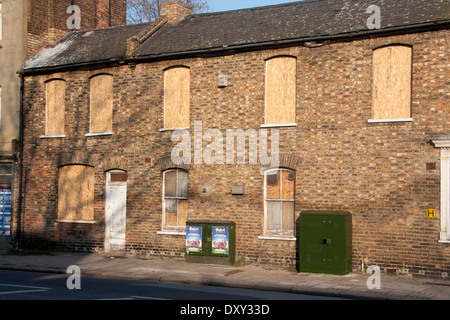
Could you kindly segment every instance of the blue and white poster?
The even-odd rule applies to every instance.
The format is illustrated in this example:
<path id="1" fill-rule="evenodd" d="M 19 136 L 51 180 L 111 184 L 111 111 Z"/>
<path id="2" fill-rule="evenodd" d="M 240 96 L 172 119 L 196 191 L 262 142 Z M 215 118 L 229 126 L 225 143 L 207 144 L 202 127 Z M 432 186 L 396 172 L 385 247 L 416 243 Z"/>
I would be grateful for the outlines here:
<path id="1" fill-rule="evenodd" d="M 186 229 L 186 252 L 189 253 L 201 253 L 202 251 L 202 227 L 200 226 L 187 226 Z"/>
<path id="2" fill-rule="evenodd" d="M 212 253 L 215 254 L 219 254 L 228 255 L 229 253 L 229 228 L 227 227 L 213 227 L 212 230 Z"/>
<path id="3" fill-rule="evenodd" d="M 11 209 L 11 190 L 7 189 L 1 189 L 0 192 L 0 236 L 5 235 L 3 236 L 8 236 L 10 235 L 10 231 Z"/>

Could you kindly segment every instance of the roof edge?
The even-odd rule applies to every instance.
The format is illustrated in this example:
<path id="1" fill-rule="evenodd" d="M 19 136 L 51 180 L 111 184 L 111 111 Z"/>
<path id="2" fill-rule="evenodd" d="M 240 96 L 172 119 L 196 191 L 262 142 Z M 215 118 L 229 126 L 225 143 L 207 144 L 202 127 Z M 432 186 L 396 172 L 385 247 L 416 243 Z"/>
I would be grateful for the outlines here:
<path id="1" fill-rule="evenodd" d="M 436 21 L 411 25 L 399 26 L 382 29 L 359 31 L 348 33 L 289 39 L 277 40 L 266 42 L 253 43 L 201 49 L 181 52 L 174 52 L 155 55 L 132 56 L 128 57 L 124 56 L 116 59 L 92 61 L 80 63 L 55 66 L 25 69 L 21 69 L 17 73 L 25 76 L 44 73 L 48 73 L 70 69 L 77 68 L 107 65 L 133 63 L 138 63 L 146 61 L 180 58 L 186 58 L 195 55 L 205 54 L 224 53 L 231 51 L 244 51 L 259 50 L 270 47 L 284 45 L 293 45 L 308 42 L 321 42 L 329 40 L 341 40 L 359 38 L 364 38 L 374 36 L 380 36 L 401 31 L 406 32 L 422 32 L 438 30 L 446 26 L 450 26 L 450 19 L 446 20 Z M 308 0 L 312 2 L 317 0 Z"/>
<path id="2" fill-rule="evenodd" d="M 332 35 L 311 36 L 307 37 L 287 39 L 276 40 L 264 42 L 259 42 L 244 44 L 221 46 L 223 47 L 207 48 L 201 48 L 188 51 L 165 53 L 157 55 L 147 55 L 135 56 L 129 59 L 135 61 L 156 58 L 161 58 L 175 56 L 189 55 L 203 53 L 223 52 L 228 51 L 234 51 L 240 48 L 245 49 L 259 49 L 271 46 L 292 44 L 308 42 L 321 42 L 329 40 L 349 39 L 374 36 L 379 36 L 401 31 L 408 32 L 424 32 L 436 29 L 438 30 L 447 25 L 450 25 L 450 19 L 446 20 L 436 21 L 410 25 L 392 27 L 381 29 L 357 31 Z"/>

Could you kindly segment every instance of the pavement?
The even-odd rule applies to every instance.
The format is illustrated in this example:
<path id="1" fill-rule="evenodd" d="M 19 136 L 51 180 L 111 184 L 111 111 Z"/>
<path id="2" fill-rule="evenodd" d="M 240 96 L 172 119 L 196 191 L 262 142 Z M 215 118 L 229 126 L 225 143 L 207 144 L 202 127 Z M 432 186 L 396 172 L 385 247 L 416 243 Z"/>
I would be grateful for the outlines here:
<path id="1" fill-rule="evenodd" d="M 433 279 L 381 274 L 380 279 L 381 289 L 368 289 L 367 282 L 371 275 L 361 272 L 356 272 L 343 276 L 321 274 L 299 273 L 294 269 L 286 269 L 253 265 L 242 265 L 230 266 L 187 263 L 184 259 L 176 258 L 150 258 L 144 259 L 134 256 L 119 254 L 91 254 L 26 251 L 11 250 L 8 246 L 0 246 L 0 269 L 52 273 L 67 273 L 67 267 L 75 265 L 81 268 L 81 276 L 95 276 L 112 278 L 170 282 L 199 285 L 231 287 L 337 297 L 362 300 L 450 300 L 450 279 Z"/>

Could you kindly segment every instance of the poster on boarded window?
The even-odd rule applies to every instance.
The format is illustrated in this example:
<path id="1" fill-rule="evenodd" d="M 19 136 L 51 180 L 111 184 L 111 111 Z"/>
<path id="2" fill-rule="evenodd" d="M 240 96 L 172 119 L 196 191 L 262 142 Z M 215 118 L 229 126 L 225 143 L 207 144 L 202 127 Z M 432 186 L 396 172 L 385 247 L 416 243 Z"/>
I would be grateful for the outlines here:
<path id="1" fill-rule="evenodd" d="M 200 226 L 187 226 L 186 229 L 186 252 L 189 253 L 201 253 L 202 251 L 202 227 Z"/>
<path id="2" fill-rule="evenodd" d="M 213 227 L 212 230 L 212 253 L 215 254 L 219 254 L 228 255 L 229 253 L 229 228 L 227 227 Z"/>
<path id="3" fill-rule="evenodd" d="M 4 235 L 9 237 L 10 233 L 10 229 L 11 209 L 11 190 L 7 189 L 1 189 L 0 192 L 0 236 Z"/>

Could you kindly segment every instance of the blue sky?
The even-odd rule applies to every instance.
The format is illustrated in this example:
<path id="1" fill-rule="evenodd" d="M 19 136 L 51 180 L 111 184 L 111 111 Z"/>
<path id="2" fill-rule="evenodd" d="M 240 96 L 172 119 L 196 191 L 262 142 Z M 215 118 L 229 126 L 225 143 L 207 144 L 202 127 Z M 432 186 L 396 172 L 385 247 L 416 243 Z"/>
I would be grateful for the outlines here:
<path id="1" fill-rule="evenodd" d="M 233 10 L 246 8 L 250 8 L 271 5 L 275 5 L 284 3 L 295 2 L 300 1 L 298 0 L 285 1 L 281 0 L 208 0 L 209 5 L 210 9 L 209 12 L 213 12 Z"/>

